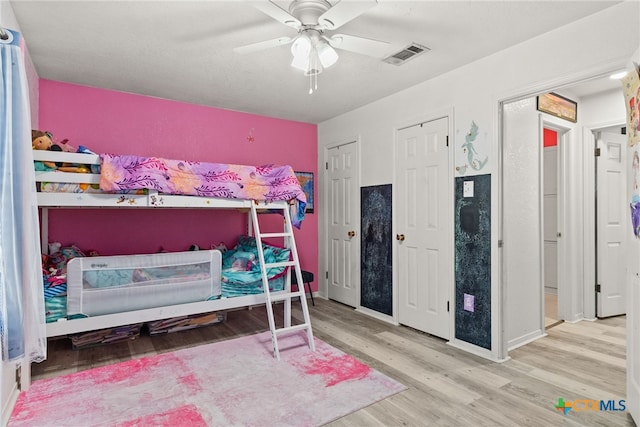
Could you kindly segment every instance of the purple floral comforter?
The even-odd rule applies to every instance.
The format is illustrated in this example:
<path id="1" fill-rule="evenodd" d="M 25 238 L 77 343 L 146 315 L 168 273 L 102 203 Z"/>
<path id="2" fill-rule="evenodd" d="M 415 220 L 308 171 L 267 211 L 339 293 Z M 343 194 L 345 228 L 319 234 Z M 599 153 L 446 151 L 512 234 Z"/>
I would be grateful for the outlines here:
<path id="1" fill-rule="evenodd" d="M 292 217 L 293 224 L 299 227 L 304 216 L 306 197 L 291 167 L 287 166 L 252 166 L 173 160 L 154 157 L 142 157 L 130 155 L 101 154 L 101 167 L 100 190 L 107 192 L 119 192 L 125 190 L 152 189 L 162 193 L 235 199 L 269 201 L 280 200 L 289 200 L 297 202 L 296 212 Z"/>

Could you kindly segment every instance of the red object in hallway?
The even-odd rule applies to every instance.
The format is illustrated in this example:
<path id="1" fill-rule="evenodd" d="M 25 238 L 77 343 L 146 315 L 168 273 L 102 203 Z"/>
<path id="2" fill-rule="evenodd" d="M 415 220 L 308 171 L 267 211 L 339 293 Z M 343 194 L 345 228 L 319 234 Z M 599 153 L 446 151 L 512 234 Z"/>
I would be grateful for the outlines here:
<path id="1" fill-rule="evenodd" d="M 544 128 L 546 129 L 543 129 L 544 133 L 543 134 L 543 146 L 546 147 L 557 146 L 558 136 L 557 132 L 549 129 Z"/>

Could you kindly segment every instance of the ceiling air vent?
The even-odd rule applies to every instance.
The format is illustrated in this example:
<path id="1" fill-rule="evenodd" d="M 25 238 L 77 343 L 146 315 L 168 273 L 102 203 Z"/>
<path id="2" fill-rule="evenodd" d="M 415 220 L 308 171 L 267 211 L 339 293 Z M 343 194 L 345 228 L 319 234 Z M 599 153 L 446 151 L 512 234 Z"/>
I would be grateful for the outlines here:
<path id="1" fill-rule="evenodd" d="M 394 65 L 399 65 L 403 64 L 412 59 L 430 50 L 428 47 L 416 43 L 412 43 L 395 54 L 390 56 L 382 61 Z"/>

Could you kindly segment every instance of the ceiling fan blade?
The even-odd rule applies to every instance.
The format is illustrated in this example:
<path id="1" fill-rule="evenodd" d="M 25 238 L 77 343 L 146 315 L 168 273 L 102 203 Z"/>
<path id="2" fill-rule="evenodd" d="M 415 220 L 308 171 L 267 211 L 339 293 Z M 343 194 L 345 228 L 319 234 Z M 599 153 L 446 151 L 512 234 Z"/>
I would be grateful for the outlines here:
<path id="1" fill-rule="evenodd" d="M 280 22 L 291 27 L 296 28 L 301 25 L 301 22 L 287 11 L 271 1 L 271 0 L 266 1 L 254 2 L 253 6 L 267 15 Z"/>
<path id="2" fill-rule="evenodd" d="M 259 42 L 239 47 L 233 49 L 235 53 L 242 54 L 248 54 L 287 44 L 294 40 L 290 37 L 280 37 L 280 38 Z"/>
<path id="3" fill-rule="evenodd" d="M 319 17 L 318 22 L 321 25 L 330 30 L 334 30 L 352 20 L 377 4 L 377 0 L 345 1 L 344 0 L 337 3 Z"/>
<path id="4" fill-rule="evenodd" d="M 330 45 L 335 48 L 349 51 L 377 58 L 383 58 L 387 56 L 390 43 L 362 37 L 343 34 L 336 34 L 327 39 Z"/>

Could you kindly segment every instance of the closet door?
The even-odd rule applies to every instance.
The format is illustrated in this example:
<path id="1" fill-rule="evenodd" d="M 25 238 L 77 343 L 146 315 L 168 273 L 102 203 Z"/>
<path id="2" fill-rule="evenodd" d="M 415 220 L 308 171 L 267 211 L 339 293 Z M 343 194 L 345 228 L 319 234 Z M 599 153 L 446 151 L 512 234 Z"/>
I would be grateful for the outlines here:
<path id="1" fill-rule="evenodd" d="M 606 317 L 624 314 L 626 310 L 625 280 L 626 254 L 628 247 L 626 231 L 629 230 L 629 214 L 628 201 L 626 195 L 626 176 L 624 168 L 626 164 L 626 135 L 603 133 L 597 138 L 597 145 L 600 150 L 600 156 L 596 158 L 597 181 L 597 282 L 600 290 L 596 292 L 597 300 L 597 317 Z"/>
<path id="2" fill-rule="evenodd" d="M 327 151 L 327 166 L 328 239 L 328 298 L 356 308 L 359 303 L 359 288 L 358 283 L 360 275 L 359 268 L 359 202 L 356 142 L 352 142 L 331 148 Z"/>
<path id="3" fill-rule="evenodd" d="M 449 175 L 448 118 L 442 118 L 400 130 L 397 134 L 396 163 L 396 227 L 398 294 L 399 301 L 398 318 L 400 323 L 445 339 L 450 339 L 451 319 L 449 311 L 450 299 L 453 292 L 452 227 L 452 215 L 450 207 L 451 179 Z"/>

